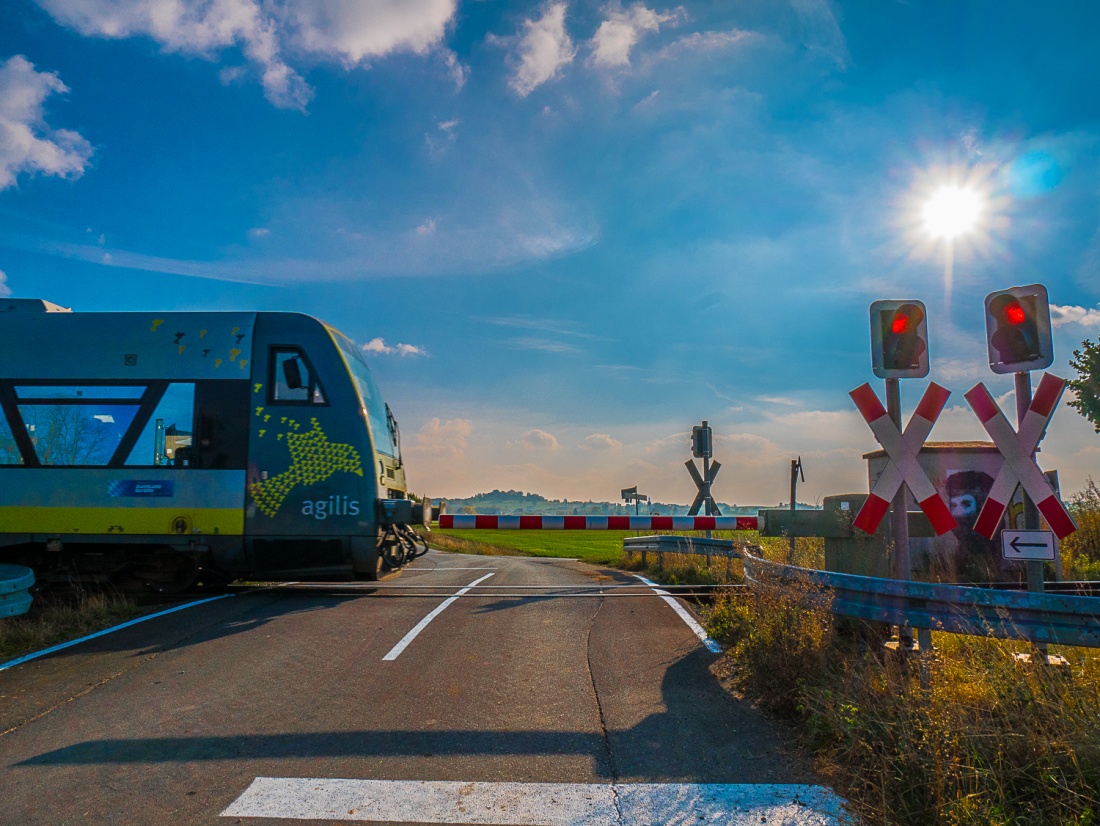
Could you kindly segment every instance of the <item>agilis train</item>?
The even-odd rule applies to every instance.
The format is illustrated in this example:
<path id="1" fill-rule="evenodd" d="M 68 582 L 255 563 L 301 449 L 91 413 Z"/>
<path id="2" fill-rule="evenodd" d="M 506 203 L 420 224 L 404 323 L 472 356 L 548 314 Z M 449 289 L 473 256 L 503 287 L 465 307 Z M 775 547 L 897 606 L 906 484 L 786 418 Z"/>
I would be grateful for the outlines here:
<path id="1" fill-rule="evenodd" d="M 277 580 L 339 576 L 375 579 L 384 566 L 396 567 L 427 547 L 411 529 L 430 518 L 430 505 L 408 497 L 397 423 L 374 381 L 360 348 L 336 329 L 308 315 L 282 312 L 72 312 L 42 300 L 0 298 L 0 560 L 32 566 L 42 579 L 129 576 L 158 590 L 186 589 L 202 576 Z"/>

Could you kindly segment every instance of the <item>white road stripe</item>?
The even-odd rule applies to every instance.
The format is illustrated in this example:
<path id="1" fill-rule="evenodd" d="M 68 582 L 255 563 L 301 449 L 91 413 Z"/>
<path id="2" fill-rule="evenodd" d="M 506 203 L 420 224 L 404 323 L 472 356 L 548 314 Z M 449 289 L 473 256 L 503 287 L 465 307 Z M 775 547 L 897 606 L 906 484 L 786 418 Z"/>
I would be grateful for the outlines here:
<path id="1" fill-rule="evenodd" d="M 414 823 L 549 826 L 582 826 L 589 824 L 628 826 L 720 824 L 742 825 L 779 822 L 791 826 L 823 826 L 848 822 L 839 797 L 825 787 L 808 785 L 748 784 L 615 784 L 406 781 L 259 777 L 222 813 L 222 817 L 238 817 Z"/>
<path id="2" fill-rule="evenodd" d="M 401 641 L 383 657 L 383 661 L 391 661 L 396 659 L 430 622 L 458 598 L 483 581 L 494 575 L 490 573 L 476 580 L 460 590 L 453 596 L 444 601 L 431 612 L 403 637 Z"/>
<path id="3" fill-rule="evenodd" d="M 234 596 L 234 594 L 225 594 L 184 604 L 162 611 L 137 618 L 86 636 L 11 660 L 0 665 L 0 672 L 14 666 L 114 632 L 140 623 L 149 620 L 199 605 L 224 598 Z"/>
<path id="4" fill-rule="evenodd" d="M 665 602 L 670 605 L 701 641 L 706 648 L 713 653 L 718 654 L 722 652 L 720 645 L 707 634 L 705 630 L 684 607 L 677 602 L 668 592 L 658 588 L 657 584 L 640 575 L 634 574 L 634 576 L 653 589 L 656 594 L 660 595 Z"/>

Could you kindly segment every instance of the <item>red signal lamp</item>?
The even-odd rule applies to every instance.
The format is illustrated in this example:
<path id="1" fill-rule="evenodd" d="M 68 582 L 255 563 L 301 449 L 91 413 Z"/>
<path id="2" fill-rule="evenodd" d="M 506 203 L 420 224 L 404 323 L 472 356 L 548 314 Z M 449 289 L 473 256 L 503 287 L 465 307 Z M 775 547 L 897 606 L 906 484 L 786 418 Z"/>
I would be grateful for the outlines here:
<path id="1" fill-rule="evenodd" d="M 1026 320 L 1026 314 L 1019 301 L 1013 301 L 1004 308 L 1004 315 L 1005 319 L 1009 324 L 1016 325 L 1023 324 Z"/>

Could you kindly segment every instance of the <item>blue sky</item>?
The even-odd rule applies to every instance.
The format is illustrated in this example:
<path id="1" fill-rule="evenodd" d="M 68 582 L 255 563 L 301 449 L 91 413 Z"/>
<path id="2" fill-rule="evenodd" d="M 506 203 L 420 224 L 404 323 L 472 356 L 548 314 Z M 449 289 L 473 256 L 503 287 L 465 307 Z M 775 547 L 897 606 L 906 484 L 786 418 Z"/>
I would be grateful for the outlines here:
<path id="1" fill-rule="evenodd" d="M 229 0 L 10 0 L 0 5 L 0 294 L 44 298 L 80 310 L 300 309 L 331 322 L 364 346 L 401 425 L 412 488 L 437 498 L 512 487 L 556 497 L 610 499 L 631 484 L 663 501 L 690 501 L 695 489 L 683 467 L 691 424 L 709 419 L 724 466 L 715 494 L 723 501 L 771 505 L 787 498 L 789 459 L 801 454 L 808 476 L 800 500 L 867 488 L 862 453 L 877 447 L 846 393 L 871 379 L 867 305 L 880 298 L 921 298 L 929 309 L 931 378 L 955 393 L 931 438 L 986 438 L 961 394 L 982 380 L 1011 412 L 1011 378 L 993 376 L 986 363 L 982 298 L 993 289 L 1044 282 L 1055 307 L 1055 373 L 1072 379 L 1071 350 L 1100 330 L 1100 52 L 1094 47 L 1100 9 L 1095 3 L 956 2 L 540 2 Z M 920 206 L 937 185 L 969 184 L 987 199 L 977 230 L 955 242 L 952 288 L 945 288 L 944 245 L 921 231 Z M 1058 468 L 1067 493 L 1100 473 L 1100 437 L 1073 409 L 1064 408 L 1043 444 L 1042 465 Z M 902 400 L 910 411 L 927 382 L 907 379 Z"/>

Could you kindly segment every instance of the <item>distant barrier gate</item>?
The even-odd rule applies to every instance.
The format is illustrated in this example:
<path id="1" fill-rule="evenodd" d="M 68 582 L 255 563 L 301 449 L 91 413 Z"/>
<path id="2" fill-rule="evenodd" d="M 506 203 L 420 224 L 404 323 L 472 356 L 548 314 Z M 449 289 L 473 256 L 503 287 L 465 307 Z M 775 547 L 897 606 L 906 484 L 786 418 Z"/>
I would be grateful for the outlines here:
<path id="1" fill-rule="evenodd" d="M 552 516 L 526 515 L 441 514 L 437 526 L 442 529 L 556 530 L 639 530 L 648 531 L 671 530 L 694 531 L 716 530 L 757 531 L 761 523 L 758 516 L 584 516 L 574 515 Z"/>

